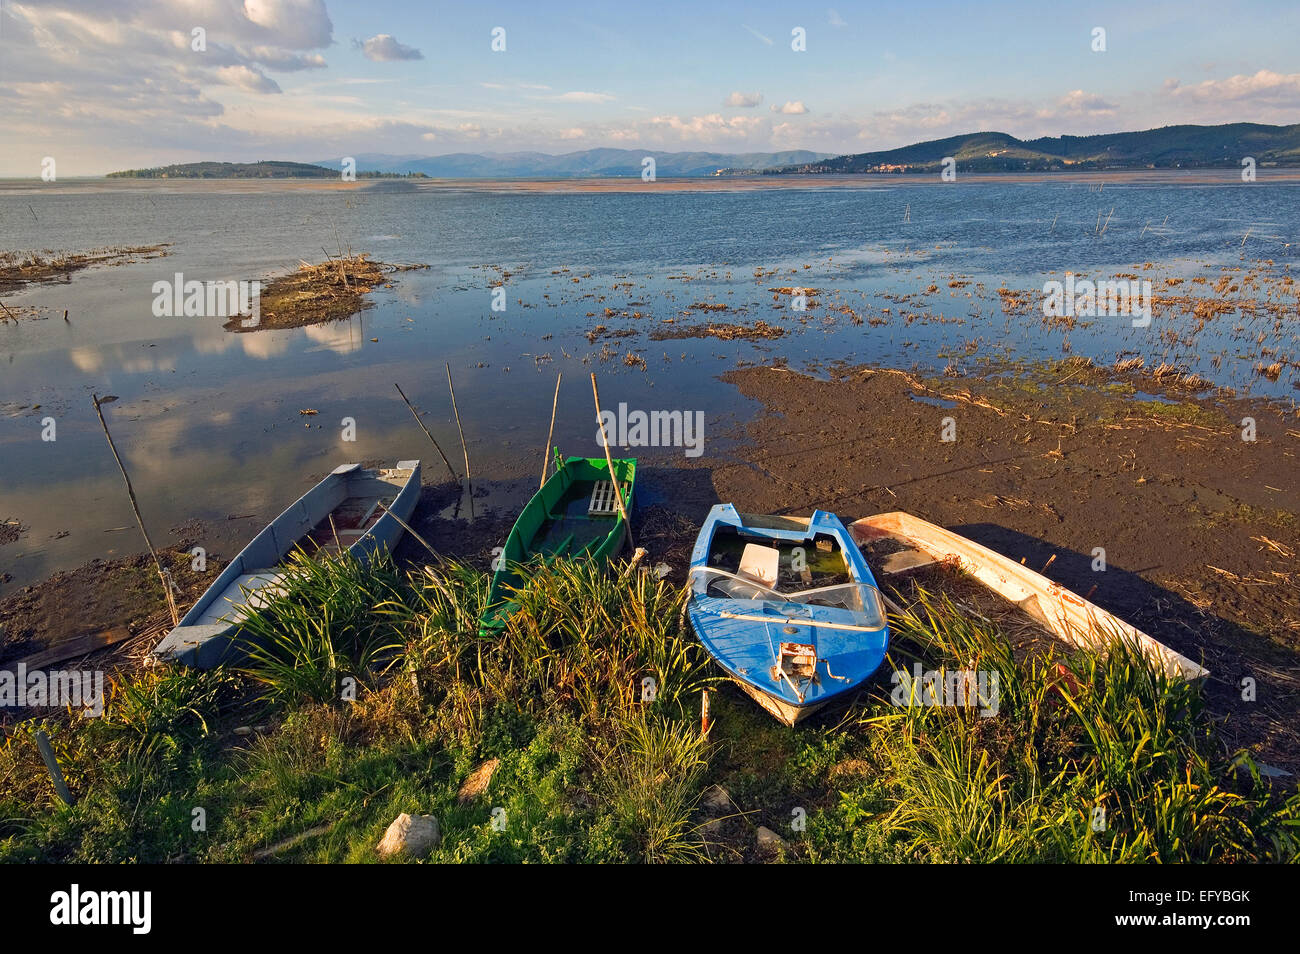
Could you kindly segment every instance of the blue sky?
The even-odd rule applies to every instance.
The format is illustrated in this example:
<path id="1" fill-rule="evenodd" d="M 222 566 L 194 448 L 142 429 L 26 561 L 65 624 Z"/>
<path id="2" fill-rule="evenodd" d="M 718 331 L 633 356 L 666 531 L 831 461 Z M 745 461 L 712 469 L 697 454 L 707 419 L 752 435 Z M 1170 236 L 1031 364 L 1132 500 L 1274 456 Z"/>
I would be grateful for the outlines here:
<path id="1" fill-rule="evenodd" d="M 1034 3 L 1030 2 L 798 3 L 519 3 L 445 4 L 399 0 L 0 0 L 0 124 L 8 144 L 0 153 L 0 175 L 37 175 L 43 156 L 55 156 L 62 176 L 204 158 L 316 160 L 350 153 L 563 152 L 600 146 L 731 152 L 804 148 L 833 153 L 867 151 L 970 131 L 1000 130 L 1024 137 L 1137 129 L 1182 122 L 1300 122 L 1300 4 L 1293 2 Z M 791 50 L 791 31 L 800 26 L 806 33 L 806 51 Z M 505 28 L 505 52 L 491 50 L 493 27 Z M 1091 49 L 1096 27 L 1105 29 L 1106 51 Z M 202 28 L 207 49 L 193 50 L 193 30 Z"/>

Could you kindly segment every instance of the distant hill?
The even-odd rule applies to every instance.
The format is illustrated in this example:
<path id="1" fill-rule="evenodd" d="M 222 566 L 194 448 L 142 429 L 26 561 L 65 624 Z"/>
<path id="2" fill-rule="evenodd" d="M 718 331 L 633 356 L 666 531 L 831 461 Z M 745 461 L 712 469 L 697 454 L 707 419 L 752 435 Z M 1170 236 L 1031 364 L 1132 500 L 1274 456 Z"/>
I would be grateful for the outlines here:
<path id="1" fill-rule="evenodd" d="M 1278 126 L 1244 123 L 1214 126 L 1178 125 L 1137 132 L 1083 136 L 1067 136 L 1022 140 L 1001 132 L 980 132 L 924 142 L 890 150 L 857 154 L 761 170 L 766 174 L 938 173 L 945 157 L 953 157 L 963 172 L 986 172 L 1163 168 L 1239 167 L 1243 157 L 1253 157 L 1259 165 L 1300 165 L 1300 125 Z M 750 170 L 739 168 L 725 171 L 731 175 L 753 174 Z"/>
<path id="2" fill-rule="evenodd" d="M 656 177 L 694 177 L 711 176 L 726 168 L 756 173 L 770 168 L 809 164 L 831 158 L 832 154 L 795 150 L 782 152 L 733 154 L 702 152 L 662 152 L 653 150 L 600 148 L 558 155 L 536 152 L 496 153 L 461 153 L 430 157 L 360 154 L 355 156 L 358 170 L 399 174 L 418 173 L 437 178 L 559 178 L 641 176 L 644 157 L 654 157 Z M 319 165 L 339 169 L 340 158 L 322 160 Z"/>
<path id="3" fill-rule="evenodd" d="M 258 179 L 279 178 L 337 178 L 341 171 L 337 163 L 333 169 L 313 164 L 283 161 L 260 161 L 253 163 L 206 162 L 178 164 L 146 169 L 130 170 L 109 173 L 107 177 L 130 178 L 196 178 L 209 179 L 254 178 Z M 390 175 L 375 172 L 365 173 L 358 171 L 358 176 Z"/>

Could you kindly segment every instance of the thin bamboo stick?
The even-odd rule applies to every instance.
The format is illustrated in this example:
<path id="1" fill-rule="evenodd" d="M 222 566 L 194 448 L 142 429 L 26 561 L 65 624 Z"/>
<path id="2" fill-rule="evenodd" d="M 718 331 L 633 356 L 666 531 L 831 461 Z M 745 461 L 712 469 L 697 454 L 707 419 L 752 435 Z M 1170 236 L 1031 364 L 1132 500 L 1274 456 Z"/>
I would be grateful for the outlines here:
<path id="1" fill-rule="evenodd" d="M 606 457 L 609 475 L 614 489 L 619 510 L 627 528 L 629 543 L 633 543 L 631 525 L 624 502 L 623 494 L 614 470 L 607 436 L 605 430 L 599 399 L 596 377 L 594 371 L 591 375 L 591 380 L 598 424 Z"/>
<path id="2" fill-rule="evenodd" d="M 409 534 L 436 558 L 440 557 L 438 552 L 417 532 L 408 524 L 394 513 L 381 502 L 377 505 L 381 511 L 390 516 Z"/>
<path id="3" fill-rule="evenodd" d="M 453 480 L 459 483 L 460 479 L 455 473 L 453 468 L 440 446 L 426 427 L 398 384 L 395 381 L 395 386 L 404 402 L 423 431 L 438 451 L 444 462 L 448 468 Z"/>
<path id="4" fill-rule="evenodd" d="M 550 427 L 546 444 L 544 448 L 544 456 L 543 469 L 539 489 L 545 484 L 550 459 L 551 447 L 551 443 L 553 436 L 554 426 L 558 404 L 558 395 L 562 378 L 562 371 L 557 376 L 557 380 L 553 402 L 553 406 Z"/>
<path id="5" fill-rule="evenodd" d="M 111 451 L 123 477 L 128 495 L 135 518 L 151 555 L 164 590 L 172 620 L 173 626 L 179 625 L 179 615 L 171 586 L 145 527 L 130 479 L 118 453 L 103 415 L 98 395 L 93 395 L 93 402 Z"/>
<path id="6" fill-rule="evenodd" d="M 472 521 L 474 515 L 473 502 L 473 493 L 471 472 L 466 443 L 458 412 L 454 391 L 454 387 L 450 370 L 449 363 L 445 363 L 453 409 L 463 450 L 466 474 L 466 480 L 469 492 L 470 517 Z"/>

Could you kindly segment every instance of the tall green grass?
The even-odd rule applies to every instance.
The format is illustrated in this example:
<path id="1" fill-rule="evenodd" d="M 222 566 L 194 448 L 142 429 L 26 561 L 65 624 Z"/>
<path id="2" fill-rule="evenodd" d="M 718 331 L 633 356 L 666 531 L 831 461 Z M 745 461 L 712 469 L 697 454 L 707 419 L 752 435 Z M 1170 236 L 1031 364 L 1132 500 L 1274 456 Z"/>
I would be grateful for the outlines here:
<path id="1" fill-rule="evenodd" d="M 264 590 L 258 595 L 267 604 L 259 611 L 251 614 L 241 626 L 240 643 L 249 660 L 242 670 L 264 687 L 264 698 L 272 702 L 292 703 L 306 700 L 323 703 L 337 700 L 360 685 L 372 686 L 403 650 L 385 616 L 378 614 L 377 609 L 401 598 L 404 583 L 387 552 L 374 558 L 367 567 L 346 553 L 315 560 L 298 551 L 291 555 L 277 592 Z"/>
<path id="2" fill-rule="evenodd" d="M 235 672 L 199 673 L 182 669 L 144 672 L 117 685 L 100 720 L 52 718 L 22 724 L 0 746 L 0 860 L 371 861 L 384 827 L 401 811 L 434 813 L 445 838 L 429 860 L 455 862 L 664 862 L 756 858 L 753 829 L 763 823 L 787 837 L 787 860 L 838 861 L 1138 862 L 1295 860 L 1300 796 L 1261 781 L 1247 753 L 1225 753 L 1195 686 L 1167 678 L 1138 653 L 1119 644 L 1106 653 L 1024 653 L 998 625 L 939 595 L 918 591 L 892 624 L 891 660 L 854 704 L 789 731 L 721 680 L 679 612 L 687 593 L 642 570 L 560 562 L 527 566 L 511 618 L 491 639 L 478 632 L 488 578 L 471 567 L 446 560 L 406 573 L 383 557 L 364 569 L 347 557 L 316 561 L 298 557 L 280 592 L 244 628 L 251 656 Z M 999 672 L 998 714 L 988 719 L 971 709 L 892 705 L 889 666 L 915 662 L 927 669 L 990 669 Z M 78 802 L 70 809 L 57 801 L 30 734 L 39 725 L 48 732 Z M 706 837 L 701 791 L 715 781 L 727 789 L 736 810 Z M 462 800 L 459 785 L 488 757 L 500 760 L 486 794 Z M 712 733 L 700 732 L 698 699 L 703 688 L 717 688 Z M 358 687 L 355 703 L 339 692 L 347 678 Z M 207 829 L 194 830 L 194 808 L 206 811 Z M 806 830 L 790 828 L 795 809 L 807 816 Z M 653 679 L 654 701 L 643 699 L 644 680 Z"/>
<path id="3" fill-rule="evenodd" d="M 995 624 L 963 609 L 947 597 L 917 589 L 915 603 L 893 619 L 896 653 L 912 651 L 935 669 L 995 669 L 999 677 L 999 712 L 991 719 L 978 718 L 970 709 L 912 706 L 891 713 L 880 707 L 863 721 L 896 780 L 883 823 L 919 856 L 936 860 L 1126 862 L 1233 861 L 1293 858 L 1300 840 L 1295 826 L 1300 796 L 1278 805 L 1270 789 L 1237 768 L 1250 763 L 1247 754 L 1224 757 L 1204 712 L 1199 687 L 1167 674 L 1131 645 L 1117 639 L 1104 653 L 1073 651 L 1059 660 L 1034 654 L 1019 658 Z"/>

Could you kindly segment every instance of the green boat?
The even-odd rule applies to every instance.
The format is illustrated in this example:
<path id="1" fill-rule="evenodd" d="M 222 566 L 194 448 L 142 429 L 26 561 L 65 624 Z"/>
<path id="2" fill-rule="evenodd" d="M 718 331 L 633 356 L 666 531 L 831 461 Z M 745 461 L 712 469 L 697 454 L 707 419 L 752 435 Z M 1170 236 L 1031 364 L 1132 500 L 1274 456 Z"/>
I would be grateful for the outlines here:
<path id="1" fill-rule="evenodd" d="M 524 508 L 517 519 L 496 562 L 486 610 L 481 621 L 481 632 L 486 635 L 500 630 L 517 606 L 509 597 L 523 582 L 524 565 L 539 555 L 548 561 L 563 557 L 608 561 L 620 551 L 628 535 L 628 526 L 619 509 L 614 483 L 610 481 L 607 460 L 575 457 L 561 458 L 557 447 L 555 454 L 556 471 Z M 614 473 L 627 515 L 631 515 L 637 460 L 633 459 L 613 459 Z"/>

